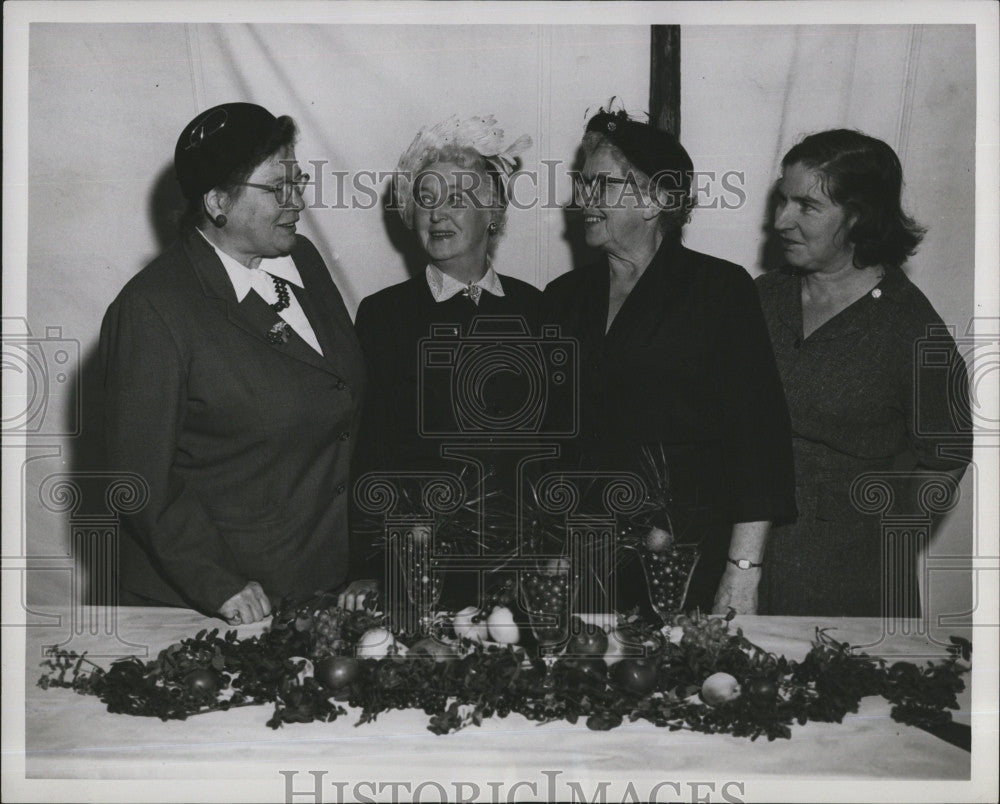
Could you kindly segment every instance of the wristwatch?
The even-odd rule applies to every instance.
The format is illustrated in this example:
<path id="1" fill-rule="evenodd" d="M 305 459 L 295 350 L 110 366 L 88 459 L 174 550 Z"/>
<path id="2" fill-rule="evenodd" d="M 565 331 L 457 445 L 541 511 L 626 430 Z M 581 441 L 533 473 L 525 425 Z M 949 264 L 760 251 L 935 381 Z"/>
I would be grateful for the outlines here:
<path id="1" fill-rule="evenodd" d="M 742 570 L 749 570 L 747 569 L 762 567 L 763 563 L 754 563 L 747 559 L 734 559 L 728 556 L 727 561 Z"/>

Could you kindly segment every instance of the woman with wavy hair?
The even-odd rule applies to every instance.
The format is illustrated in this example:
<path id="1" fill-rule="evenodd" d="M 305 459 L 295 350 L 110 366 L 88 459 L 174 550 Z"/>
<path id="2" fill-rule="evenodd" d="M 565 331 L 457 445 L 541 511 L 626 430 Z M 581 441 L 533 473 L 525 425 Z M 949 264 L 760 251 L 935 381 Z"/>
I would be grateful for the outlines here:
<path id="1" fill-rule="evenodd" d="M 769 614 L 849 616 L 917 616 L 919 609 L 916 548 L 911 544 L 883 545 L 879 517 L 863 513 L 852 499 L 852 485 L 863 473 L 878 472 L 892 489 L 896 512 L 914 509 L 920 487 L 948 472 L 947 486 L 960 478 L 971 456 L 966 367 L 937 312 L 900 268 L 921 241 L 924 231 L 901 210 L 902 171 L 898 157 L 886 143 L 853 130 L 828 130 L 808 136 L 785 155 L 777 188 L 774 229 L 783 247 L 786 267 L 761 276 L 757 283 L 791 415 L 799 516 L 797 522 L 773 529 L 767 545 L 761 588 L 761 611 Z M 935 361 L 920 359 L 933 352 Z"/>

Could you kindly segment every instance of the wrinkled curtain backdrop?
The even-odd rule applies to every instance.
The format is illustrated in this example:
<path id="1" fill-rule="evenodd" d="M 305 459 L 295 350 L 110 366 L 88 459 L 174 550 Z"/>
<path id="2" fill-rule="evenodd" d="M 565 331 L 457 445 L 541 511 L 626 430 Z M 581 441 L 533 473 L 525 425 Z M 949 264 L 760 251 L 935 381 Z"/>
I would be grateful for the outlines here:
<path id="1" fill-rule="evenodd" d="M 101 381 L 95 350 L 103 312 L 125 282 L 170 242 L 179 197 L 170 166 L 180 128 L 199 111 L 217 103 L 246 99 L 295 118 L 302 132 L 296 152 L 304 171 L 323 175 L 323 201 L 331 206 L 336 199 L 334 172 L 389 171 L 420 127 L 451 115 L 494 114 L 511 139 L 526 132 L 535 140 L 524 166 L 538 176 L 538 188 L 519 180 L 518 200 L 554 199 L 550 208 L 513 209 L 496 260 L 498 269 L 540 286 L 587 257 L 561 207 L 571 195 L 565 172 L 574 159 L 587 114 L 616 95 L 631 112 L 647 109 L 651 36 L 648 27 L 252 25 L 87 25 L 35 23 L 30 32 L 29 324 L 36 335 L 55 325 L 80 344 L 81 361 L 69 394 L 51 397 L 47 414 L 70 422 L 73 398 L 82 399 L 82 433 L 34 450 L 25 468 L 23 511 L 28 555 L 67 558 L 60 567 L 29 572 L 28 602 L 57 603 L 79 592 L 65 566 L 74 556 L 69 518 L 42 505 L 39 487 L 51 474 L 99 467 Z M 774 264 L 764 228 L 769 194 L 783 153 L 805 133 L 838 125 L 857 128 L 889 141 L 903 160 L 908 208 L 930 231 L 908 270 L 947 322 L 963 333 L 973 310 L 975 82 L 972 26 L 699 26 L 682 28 L 682 138 L 699 170 L 711 173 L 685 238 L 690 246 L 743 264 L 753 275 Z M 308 210 L 300 230 L 317 244 L 352 312 L 364 296 L 407 277 L 419 265 L 406 232 L 377 204 L 370 208 Z M 972 544 L 972 473 L 963 483 L 963 499 L 934 546 L 934 552 L 967 557 Z M 972 605 L 967 572 L 933 575 L 931 611 L 966 612 Z M 366 176 L 358 201 L 368 206 L 387 184 Z"/>

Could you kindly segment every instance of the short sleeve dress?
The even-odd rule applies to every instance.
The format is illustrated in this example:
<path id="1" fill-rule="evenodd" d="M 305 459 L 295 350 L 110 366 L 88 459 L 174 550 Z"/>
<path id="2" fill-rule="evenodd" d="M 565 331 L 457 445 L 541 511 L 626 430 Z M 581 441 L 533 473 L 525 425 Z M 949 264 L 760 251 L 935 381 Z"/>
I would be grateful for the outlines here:
<path id="1" fill-rule="evenodd" d="M 922 516 L 917 502 L 921 482 L 940 472 L 964 468 L 971 458 L 972 439 L 968 405 L 966 368 L 954 340 L 929 301 L 900 269 L 889 269 L 878 286 L 803 339 L 800 278 L 788 269 L 759 276 L 757 284 L 791 416 L 798 520 L 773 529 L 769 537 L 761 586 L 760 613 L 783 615 L 864 616 L 917 616 L 919 610 L 915 540 L 883 541 L 881 517 L 858 499 L 859 485 L 852 500 L 852 483 L 866 473 L 878 473 L 893 498 L 893 515 Z"/>

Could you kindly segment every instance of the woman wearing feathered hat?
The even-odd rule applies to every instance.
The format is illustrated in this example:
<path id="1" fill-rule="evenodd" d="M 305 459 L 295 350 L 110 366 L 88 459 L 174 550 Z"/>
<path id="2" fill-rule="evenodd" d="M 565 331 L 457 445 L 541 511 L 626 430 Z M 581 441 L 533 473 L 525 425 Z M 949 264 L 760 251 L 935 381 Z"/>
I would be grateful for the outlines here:
<path id="1" fill-rule="evenodd" d="M 562 335 L 578 339 L 582 382 L 580 437 L 576 446 L 584 458 L 604 469 L 641 470 L 642 448 L 652 446 L 665 457 L 669 478 L 674 535 L 678 542 L 699 542 L 701 551 L 686 606 L 754 613 L 768 524 L 794 515 L 794 490 L 788 413 L 754 283 L 742 267 L 683 247 L 680 236 L 691 210 L 692 159 L 673 135 L 621 113 L 601 111 L 589 121 L 582 145 L 586 159 L 577 182 L 587 244 L 602 253 L 598 262 L 556 278 L 544 291 L 542 322 L 562 325 Z M 624 595 L 646 588 L 640 577 L 631 578 L 632 566 L 617 585 Z M 618 606 L 643 602 L 630 597 Z"/>
<path id="2" fill-rule="evenodd" d="M 362 442 L 359 446 L 355 474 L 370 470 L 461 469 L 461 463 L 443 460 L 439 450 L 454 422 L 456 400 L 447 372 L 421 376 L 419 342 L 435 333 L 451 332 L 452 343 L 470 333 L 474 320 L 497 316 L 518 317 L 533 325 L 541 292 L 529 284 L 493 270 L 492 257 L 505 228 L 509 179 L 519 165 L 518 155 L 531 144 L 525 135 L 509 145 L 493 116 L 462 119 L 454 117 L 421 130 L 399 160 L 393 182 L 395 204 L 406 226 L 414 231 L 427 257 L 426 269 L 406 281 L 377 292 L 361 301 L 355 324 L 370 374 L 370 390 L 363 416 Z M 485 421 L 502 421 L 526 391 L 518 385 L 524 379 L 503 371 L 503 383 L 484 382 L 482 399 L 466 400 L 482 411 Z M 373 571 L 377 571 L 383 558 L 368 545 L 359 545 L 374 557 Z M 503 475 L 506 468 L 494 466 L 495 476 Z M 489 474 L 489 459 L 481 469 Z"/>
<path id="3" fill-rule="evenodd" d="M 137 473 L 149 487 L 149 503 L 127 521 L 121 552 L 121 602 L 136 605 L 165 604 L 193 607 L 244 624 L 268 616 L 272 601 L 286 595 L 305 596 L 342 585 L 348 573 L 348 471 L 365 381 L 363 359 L 345 306 L 318 251 L 296 230 L 308 178 L 295 163 L 295 121 L 250 103 L 226 103 L 199 114 L 181 131 L 174 158 L 177 177 L 188 204 L 187 219 L 177 242 L 130 280 L 107 310 L 99 344 L 105 372 L 106 435 L 110 470 Z"/>

